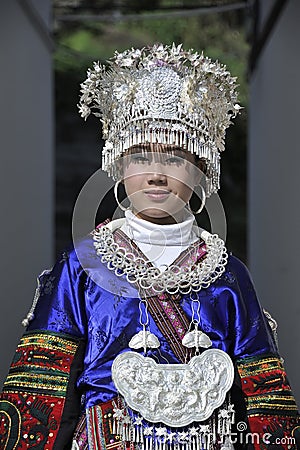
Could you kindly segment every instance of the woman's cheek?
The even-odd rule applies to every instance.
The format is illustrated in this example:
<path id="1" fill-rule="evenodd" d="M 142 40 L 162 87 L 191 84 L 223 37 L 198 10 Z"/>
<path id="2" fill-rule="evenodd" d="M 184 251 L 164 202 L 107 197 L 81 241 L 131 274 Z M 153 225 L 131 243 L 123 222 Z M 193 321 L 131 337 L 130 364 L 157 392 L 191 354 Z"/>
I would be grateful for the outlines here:
<path id="1" fill-rule="evenodd" d="M 130 176 L 126 176 L 125 174 L 124 184 L 125 190 L 128 196 L 129 196 L 141 190 L 142 188 L 142 177 L 138 176 L 140 175 Z"/>

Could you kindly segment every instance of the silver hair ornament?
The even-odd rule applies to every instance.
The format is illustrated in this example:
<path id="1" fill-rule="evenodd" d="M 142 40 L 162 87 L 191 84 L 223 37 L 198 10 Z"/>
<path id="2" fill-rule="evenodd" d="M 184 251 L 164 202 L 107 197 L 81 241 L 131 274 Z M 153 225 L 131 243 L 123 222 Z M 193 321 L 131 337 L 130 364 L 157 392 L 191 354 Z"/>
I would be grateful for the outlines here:
<path id="1" fill-rule="evenodd" d="M 95 62 L 93 68 L 87 71 L 87 78 L 81 85 L 81 95 L 78 107 L 81 115 L 85 120 L 92 112 L 102 123 L 103 137 L 106 141 L 102 154 L 102 168 L 116 180 L 120 177 L 118 166 L 114 163 L 130 147 L 143 143 L 158 143 L 178 146 L 206 161 L 207 168 L 206 172 L 207 178 L 206 195 L 208 197 L 219 189 L 220 167 L 220 152 L 224 150 L 225 131 L 241 108 L 237 103 L 236 78 L 231 76 L 225 66 L 191 50 L 184 51 L 181 45 L 165 46 L 161 44 L 141 49 L 131 49 L 120 53 L 116 52 L 113 58 L 108 61 L 108 67 Z"/>

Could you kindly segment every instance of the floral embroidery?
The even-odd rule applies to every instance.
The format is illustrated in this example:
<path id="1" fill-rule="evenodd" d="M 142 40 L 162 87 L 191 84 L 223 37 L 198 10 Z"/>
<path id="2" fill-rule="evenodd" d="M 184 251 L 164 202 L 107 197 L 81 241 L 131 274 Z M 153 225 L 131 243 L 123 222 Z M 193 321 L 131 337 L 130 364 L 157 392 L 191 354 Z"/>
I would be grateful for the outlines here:
<path id="1" fill-rule="evenodd" d="M 107 334 L 101 329 L 92 329 L 94 330 L 90 330 L 96 345 L 98 349 L 99 350 L 103 349 L 103 348 L 105 345 L 108 338 Z"/>
<path id="2" fill-rule="evenodd" d="M 48 276 L 48 277 L 45 282 L 41 285 L 41 289 L 40 296 L 53 294 L 52 293 L 54 289 L 55 285 L 55 283 L 54 282 L 56 278 L 55 276 Z"/>
<path id="3" fill-rule="evenodd" d="M 59 328 L 62 332 L 69 331 L 73 331 L 77 332 L 79 331 L 78 327 L 76 323 L 74 323 L 73 316 L 66 310 L 61 309 L 57 307 L 53 307 L 53 311 L 57 312 L 56 313 L 55 316 L 55 320 L 51 321 L 49 325 L 54 325 L 58 330 Z"/>
<path id="4" fill-rule="evenodd" d="M 67 251 L 64 251 L 61 256 L 61 260 L 60 258 L 59 263 L 63 263 L 67 261 L 68 261 L 69 257 L 69 255 Z"/>
<path id="5" fill-rule="evenodd" d="M 110 279 L 109 282 L 110 287 L 111 285 L 111 291 L 114 295 L 113 299 L 114 303 L 114 309 L 118 309 L 117 308 L 122 302 L 126 300 L 126 299 L 123 294 L 127 294 L 126 298 L 128 295 L 128 288 L 125 287 L 127 286 L 119 286 L 114 279 Z"/>
<path id="6" fill-rule="evenodd" d="M 228 271 L 224 273 L 222 277 L 225 282 L 229 284 L 234 284 L 236 282 L 236 278 L 234 274 L 230 271 Z"/>

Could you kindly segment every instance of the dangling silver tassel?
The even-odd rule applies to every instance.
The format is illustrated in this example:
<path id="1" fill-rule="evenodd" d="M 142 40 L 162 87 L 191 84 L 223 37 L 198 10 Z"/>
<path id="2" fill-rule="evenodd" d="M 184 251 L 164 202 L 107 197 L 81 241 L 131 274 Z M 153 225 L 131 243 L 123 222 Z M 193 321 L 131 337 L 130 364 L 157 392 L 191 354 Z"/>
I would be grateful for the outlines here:
<path id="1" fill-rule="evenodd" d="M 120 434 L 119 432 L 122 441 L 126 441 L 125 430 L 125 425 L 123 422 L 122 426 Z"/>
<path id="2" fill-rule="evenodd" d="M 212 433 L 213 443 L 215 444 L 217 440 L 217 433 L 216 426 L 217 428 L 216 419 L 216 414 L 213 414 L 212 421 Z"/>
<path id="3" fill-rule="evenodd" d="M 192 436 L 190 439 L 190 444 L 191 450 L 196 450 L 196 444 L 195 440 L 196 440 L 195 436 Z"/>
<path id="4" fill-rule="evenodd" d="M 226 421 L 223 417 L 221 420 L 221 435 L 223 439 L 226 433 Z"/>
<path id="5" fill-rule="evenodd" d="M 235 422 L 235 412 L 234 405 L 230 403 L 229 406 L 229 410 L 231 414 L 231 424 L 234 424 Z"/>
<path id="6" fill-rule="evenodd" d="M 123 425 L 123 439 L 124 441 L 128 441 L 129 440 L 128 437 L 128 426 L 125 422 Z"/>
<path id="7" fill-rule="evenodd" d="M 202 439 L 202 447 L 206 450 L 207 449 L 206 440 L 206 436 L 207 435 L 203 434 Z"/>
<path id="8" fill-rule="evenodd" d="M 122 435 L 123 425 L 121 421 L 119 419 L 117 429 L 117 433 L 118 435 Z"/>
<path id="9" fill-rule="evenodd" d="M 212 433 L 208 432 L 207 437 L 207 449 L 209 449 L 211 440 L 211 434 Z"/>
<path id="10" fill-rule="evenodd" d="M 114 401 L 113 404 L 113 425 L 112 430 L 113 428 L 113 434 L 116 434 L 121 435 L 122 433 L 122 422 L 124 418 L 124 408 L 123 410 L 122 406 L 118 406 Z"/>
<path id="11" fill-rule="evenodd" d="M 174 135 L 173 140 L 174 138 L 174 143 L 177 147 L 178 144 L 177 133 L 176 129 L 173 133 Z"/>
<path id="12" fill-rule="evenodd" d="M 219 412 L 218 416 L 218 420 L 217 418 L 218 423 L 217 430 L 217 434 L 221 434 L 221 424 L 222 426 L 221 421 L 221 417 Z"/>
<path id="13" fill-rule="evenodd" d="M 143 431 L 142 429 L 144 437 L 143 438 L 146 444 L 146 446 L 145 444 L 146 450 L 151 450 L 152 448 L 152 443 L 153 427 L 145 427 Z"/>
<path id="14" fill-rule="evenodd" d="M 112 430 L 112 434 L 115 435 L 119 433 L 117 433 L 116 424 L 116 420 L 117 419 L 113 418 Z"/>
<path id="15" fill-rule="evenodd" d="M 175 144 L 175 135 L 173 129 L 171 132 L 171 143 L 174 144 Z"/>
<path id="16" fill-rule="evenodd" d="M 133 425 L 131 431 L 131 437 L 132 441 L 136 443 L 137 441 L 138 443 L 137 439 L 137 435 L 136 430 L 137 432 L 136 426 Z"/>
<path id="17" fill-rule="evenodd" d="M 37 285 L 34 296 L 33 300 L 32 305 L 26 317 L 22 321 L 22 325 L 26 328 L 29 324 L 34 318 L 34 313 L 38 300 L 40 296 L 41 286 L 40 278 L 41 278 L 45 275 L 47 275 L 51 273 L 51 270 L 44 270 L 38 278 L 37 276 Z"/>

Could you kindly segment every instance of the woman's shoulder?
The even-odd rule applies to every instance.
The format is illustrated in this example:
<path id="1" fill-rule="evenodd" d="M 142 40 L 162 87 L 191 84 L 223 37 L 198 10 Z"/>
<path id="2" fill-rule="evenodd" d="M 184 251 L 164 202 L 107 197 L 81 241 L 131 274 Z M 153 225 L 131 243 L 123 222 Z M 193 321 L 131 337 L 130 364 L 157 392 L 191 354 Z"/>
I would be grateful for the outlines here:
<path id="1" fill-rule="evenodd" d="M 255 293 L 254 283 L 250 272 L 246 264 L 239 258 L 230 252 L 228 255 L 228 260 L 224 271 L 219 280 L 219 283 L 223 284 L 230 287 L 231 289 L 239 291 L 242 290 L 242 291 L 246 290 L 249 292 Z"/>
<path id="2" fill-rule="evenodd" d="M 101 228 L 102 229 L 104 227 L 110 230 L 115 229 L 116 226 L 119 225 L 119 220 L 112 220 L 108 219 L 98 225 L 92 230 L 86 234 L 81 236 L 77 237 L 72 236 L 72 241 L 58 254 L 58 259 L 62 258 L 63 259 L 69 260 L 71 264 L 75 264 L 81 263 L 87 259 L 96 259 L 95 237 Z"/>
<path id="3" fill-rule="evenodd" d="M 76 265 L 80 264 L 80 262 L 86 255 L 90 254 L 94 251 L 93 240 L 93 232 L 79 238 L 74 239 L 65 246 L 59 253 L 57 259 L 57 263 L 67 261 L 72 265 Z"/>
<path id="4" fill-rule="evenodd" d="M 224 274 L 233 273 L 240 276 L 244 276 L 251 277 L 247 266 L 241 259 L 236 256 L 227 248 L 225 240 L 220 236 L 218 234 L 214 234 L 202 228 L 198 227 L 194 227 L 194 231 L 200 240 L 201 239 L 208 244 L 211 240 L 217 248 L 215 250 L 223 251 L 222 259 L 226 258 L 227 262 L 224 268 Z M 215 252 L 217 255 L 218 251 Z"/>
<path id="5" fill-rule="evenodd" d="M 231 269 L 235 271 L 241 272 L 245 272 L 249 273 L 249 271 L 246 263 L 244 262 L 238 257 L 231 252 L 228 252 L 228 263 L 227 265 L 228 269 Z"/>
<path id="6" fill-rule="evenodd" d="M 228 263 L 226 267 L 226 271 L 231 271 L 237 275 L 237 276 L 241 276 L 246 277 L 251 279 L 251 275 L 249 270 L 247 264 L 244 262 L 239 258 L 233 254 L 229 252 L 228 259 Z"/>

